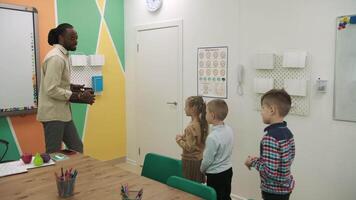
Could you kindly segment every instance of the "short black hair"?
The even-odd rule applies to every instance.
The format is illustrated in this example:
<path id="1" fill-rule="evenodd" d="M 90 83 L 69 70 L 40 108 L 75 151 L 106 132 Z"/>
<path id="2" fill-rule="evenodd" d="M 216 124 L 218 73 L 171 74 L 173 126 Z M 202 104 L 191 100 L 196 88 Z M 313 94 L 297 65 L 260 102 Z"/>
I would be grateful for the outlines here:
<path id="1" fill-rule="evenodd" d="M 70 28 L 74 28 L 73 27 L 71 24 L 67 23 L 63 23 L 57 26 L 57 27 L 50 30 L 48 34 L 48 42 L 51 46 L 55 44 L 58 44 L 59 42 L 59 38 L 58 40 L 59 35 L 63 35 L 61 34 L 65 33 L 66 29 Z"/>
<path id="2" fill-rule="evenodd" d="M 272 105 L 276 105 L 280 116 L 284 117 L 289 113 L 291 106 L 291 98 L 289 94 L 283 89 L 272 89 L 264 94 L 261 98 L 261 105 L 266 104 L 271 106 Z"/>

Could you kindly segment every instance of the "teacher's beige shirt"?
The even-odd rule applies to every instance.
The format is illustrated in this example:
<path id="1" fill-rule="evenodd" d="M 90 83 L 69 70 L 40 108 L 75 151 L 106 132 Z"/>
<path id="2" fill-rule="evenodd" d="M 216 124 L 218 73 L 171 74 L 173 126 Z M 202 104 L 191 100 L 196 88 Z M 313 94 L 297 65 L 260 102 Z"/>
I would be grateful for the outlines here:
<path id="1" fill-rule="evenodd" d="M 37 120 L 42 122 L 51 121 L 65 121 L 63 122 L 71 121 L 72 119 L 69 99 L 72 94 L 70 87 L 70 66 L 69 61 L 68 52 L 62 45 L 56 44 L 52 50 L 47 54 L 42 65 L 41 70 L 41 77 L 39 93 L 38 111 L 37 116 Z"/>

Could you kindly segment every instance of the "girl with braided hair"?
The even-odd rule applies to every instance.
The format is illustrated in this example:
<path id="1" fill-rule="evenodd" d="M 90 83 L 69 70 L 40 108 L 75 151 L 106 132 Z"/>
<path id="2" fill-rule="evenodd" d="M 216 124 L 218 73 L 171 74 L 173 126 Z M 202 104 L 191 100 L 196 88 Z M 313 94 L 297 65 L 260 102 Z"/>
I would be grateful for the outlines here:
<path id="1" fill-rule="evenodd" d="M 205 176 L 200 171 L 200 167 L 203 155 L 205 144 L 206 139 L 208 134 L 208 124 L 205 117 L 206 113 L 206 104 L 201 96 L 191 96 L 186 99 L 185 106 L 185 112 L 187 116 L 191 117 L 191 121 L 185 129 L 183 135 L 176 135 L 176 141 L 179 146 L 183 149 L 182 158 L 182 164 L 183 176 L 188 179 L 198 182 L 203 183 L 205 182 Z"/>

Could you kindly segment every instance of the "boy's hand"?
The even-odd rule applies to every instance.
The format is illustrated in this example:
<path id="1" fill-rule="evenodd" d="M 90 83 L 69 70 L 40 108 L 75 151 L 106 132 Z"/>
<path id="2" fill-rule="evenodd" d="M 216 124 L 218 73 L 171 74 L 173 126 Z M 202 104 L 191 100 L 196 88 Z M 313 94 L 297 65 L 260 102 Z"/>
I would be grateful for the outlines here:
<path id="1" fill-rule="evenodd" d="M 255 158 L 255 157 L 248 156 L 248 157 L 245 162 L 246 167 L 250 170 L 251 170 L 252 162 Z"/>

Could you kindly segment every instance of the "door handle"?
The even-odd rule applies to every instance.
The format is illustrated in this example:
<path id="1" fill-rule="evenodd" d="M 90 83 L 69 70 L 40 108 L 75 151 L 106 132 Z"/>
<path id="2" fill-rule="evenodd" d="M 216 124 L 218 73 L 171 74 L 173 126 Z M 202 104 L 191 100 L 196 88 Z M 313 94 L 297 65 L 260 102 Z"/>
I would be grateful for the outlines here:
<path id="1" fill-rule="evenodd" d="M 177 106 L 178 103 L 176 102 L 168 102 L 165 104 L 169 104 Z"/>

